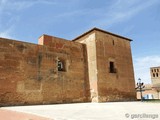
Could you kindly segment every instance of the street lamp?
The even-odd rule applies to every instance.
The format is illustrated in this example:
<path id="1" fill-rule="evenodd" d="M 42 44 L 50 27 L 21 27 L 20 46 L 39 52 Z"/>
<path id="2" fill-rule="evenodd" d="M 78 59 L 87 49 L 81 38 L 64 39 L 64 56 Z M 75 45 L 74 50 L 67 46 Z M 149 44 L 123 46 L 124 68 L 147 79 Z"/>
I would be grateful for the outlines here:
<path id="1" fill-rule="evenodd" d="M 136 88 L 139 92 L 140 90 L 141 100 L 142 102 L 143 100 L 142 91 L 144 91 L 143 88 L 145 87 L 143 81 L 142 83 L 140 78 L 137 80 L 140 82 L 137 82 L 137 87 Z"/>

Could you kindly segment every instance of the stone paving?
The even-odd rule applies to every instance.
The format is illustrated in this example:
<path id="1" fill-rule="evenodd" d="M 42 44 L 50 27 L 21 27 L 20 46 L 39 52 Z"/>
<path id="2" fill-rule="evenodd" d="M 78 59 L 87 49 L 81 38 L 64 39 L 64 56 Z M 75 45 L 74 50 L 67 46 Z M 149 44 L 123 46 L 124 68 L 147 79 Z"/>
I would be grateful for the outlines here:
<path id="1" fill-rule="evenodd" d="M 106 103 L 85 103 L 65 104 L 45 105 L 27 106 L 7 107 L 2 107 L 0 110 L 8 110 L 26 113 L 47 118 L 50 118 L 50 120 L 153 120 L 160 120 L 160 103 L 140 102 L 108 102 Z M 2 117 L 1 116 L 0 120 L 11 120 L 9 119 L 2 119 Z M 29 119 L 20 119 L 23 120 L 31 120 Z M 37 120 L 35 119 L 30 119 L 33 120 Z"/>
<path id="2" fill-rule="evenodd" d="M 37 115 L 30 114 L 21 112 L 14 111 L 5 109 L 0 109 L 0 120 L 52 120 L 48 118 L 47 118 Z"/>

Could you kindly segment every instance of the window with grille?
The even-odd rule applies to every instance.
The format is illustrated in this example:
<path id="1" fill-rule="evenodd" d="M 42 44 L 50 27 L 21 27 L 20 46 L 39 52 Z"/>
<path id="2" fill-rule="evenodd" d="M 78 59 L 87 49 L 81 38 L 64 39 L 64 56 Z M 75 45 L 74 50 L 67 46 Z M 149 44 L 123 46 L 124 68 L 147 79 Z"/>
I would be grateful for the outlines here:
<path id="1" fill-rule="evenodd" d="M 58 71 L 66 71 L 65 66 L 65 61 L 61 60 L 58 60 L 58 64 L 57 62 L 58 66 L 57 64 L 58 68 Z"/>

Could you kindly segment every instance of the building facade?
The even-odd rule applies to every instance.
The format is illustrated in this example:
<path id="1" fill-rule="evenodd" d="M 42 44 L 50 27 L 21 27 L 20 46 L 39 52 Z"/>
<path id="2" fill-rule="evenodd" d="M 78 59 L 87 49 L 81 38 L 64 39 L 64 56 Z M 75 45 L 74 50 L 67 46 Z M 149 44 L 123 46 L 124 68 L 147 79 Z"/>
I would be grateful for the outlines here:
<path id="1" fill-rule="evenodd" d="M 160 99 L 160 67 L 159 66 L 157 67 L 151 67 L 150 69 L 151 83 L 152 84 L 145 84 L 145 87 L 143 89 L 143 98 L 146 99 Z M 137 99 L 141 99 L 140 93 L 141 92 L 137 91 Z"/>
<path id="2" fill-rule="evenodd" d="M 152 90 L 154 91 L 153 96 L 154 99 L 160 99 L 160 66 L 156 66 L 158 67 L 152 67 L 150 68 L 150 72 L 152 84 Z"/>
<path id="3" fill-rule="evenodd" d="M 85 33 L 71 41 L 47 35 L 42 35 L 39 39 L 38 44 L 27 43 L 9 39 L 4 38 L 0 38 L 0 105 L 13 105 L 36 104 L 66 103 L 77 102 L 88 102 L 90 101 L 95 102 L 118 101 L 122 101 L 135 100 L 136 96 L 135 87 L 132 59 L 130 44 L 131 40 L 127 38 L 96 28 L 94 28 L 89 31 Z"/>
<path id="4" fill-rule="evenodd" d="M 156 67 L 151 67 L 150 70 L 151 80 L 153 85 L 155 86 L 160 84 L 160 66 Z"/>

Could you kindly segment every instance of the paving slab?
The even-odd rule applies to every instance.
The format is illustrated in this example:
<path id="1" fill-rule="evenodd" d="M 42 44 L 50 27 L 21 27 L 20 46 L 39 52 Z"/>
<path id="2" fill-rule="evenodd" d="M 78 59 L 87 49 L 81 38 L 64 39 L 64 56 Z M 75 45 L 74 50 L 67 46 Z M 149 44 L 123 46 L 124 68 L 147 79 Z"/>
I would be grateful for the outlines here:
<path id="1" fill-rule="evenodd" d="M 0 120 L 52 120 L 48 118 L 47 118 L 37 115 L 30 114 L 23 112 L 25 113 L 10 110 L 4 109 L 0 109 Z"/>
<path id="2" fill-rule="evenodd" d="M 140 102 L 109 102 L 105 103 L 85 103 L 65 104 L 45 105 L 27 106 L 7 107 L 0 108 L 2 109 L 15 111 L 27 113 L 36 115 L 38 116 L 39 115 L 48 118 L 56 120 L 152 120 L 152 119 L 156 120 L 160 120 L 160 103 Z"/>

